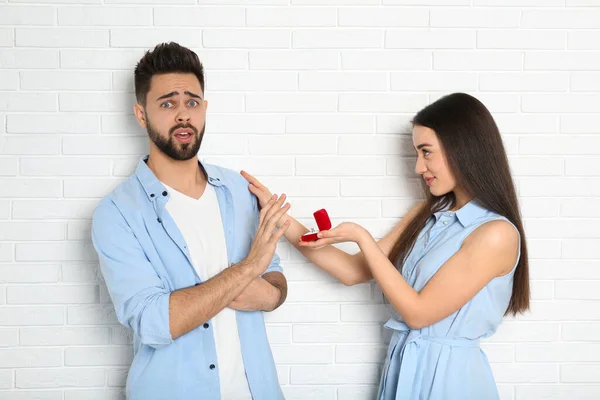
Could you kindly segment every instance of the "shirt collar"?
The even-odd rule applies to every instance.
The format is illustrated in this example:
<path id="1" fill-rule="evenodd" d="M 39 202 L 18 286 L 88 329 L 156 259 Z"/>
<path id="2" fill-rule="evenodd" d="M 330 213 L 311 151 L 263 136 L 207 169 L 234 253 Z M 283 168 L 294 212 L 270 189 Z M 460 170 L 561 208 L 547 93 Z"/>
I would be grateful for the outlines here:
<path id="1" fill-rule="evenodd" d="M 149 200 L 153 200 L 161 196 L 167 196 L 165 187 L 158 179 L 146 163 L 150 155 L 141 156 L 135 171 L 135 175 L 142 186 Z M 207 177 L 208 183 L 214 186 L 222 186 L 224 185 L 222 173 L 217 167 L 209 164 L 204 165 L 198 160 L 199 165 Z"/>
<path id="2" fill-rule="evenodd" d="M 478 218 L 485 214 L 488 210 L 483 207 L 475 200 L 471 200 L 457 211 L 449 211 L 449 206 L 433 214 L 435 215 L 436 221 L 443 215 L 452 216 L 456 216 L 460 223 L 465 227 L 469 225 Z"/>

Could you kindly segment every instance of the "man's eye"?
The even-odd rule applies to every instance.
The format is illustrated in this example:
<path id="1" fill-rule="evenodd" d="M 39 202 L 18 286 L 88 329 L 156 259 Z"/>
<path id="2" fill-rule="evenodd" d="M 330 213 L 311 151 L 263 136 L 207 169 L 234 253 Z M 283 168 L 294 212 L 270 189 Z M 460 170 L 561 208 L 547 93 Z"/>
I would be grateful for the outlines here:
<path id="1" fill-rule="evenodd" d="M 161 104 L 161 107 L 164 108 L 168 108 L 172 106 L 172 103 L 168 101 L 169 102 L 165 102 Z"/>
<path id="2" fill-rule="evenodd" d="M 200 104 L 198 102 L 194 100 L 190 100 L 188 104 L 190 106 L 195 107 Z"/>

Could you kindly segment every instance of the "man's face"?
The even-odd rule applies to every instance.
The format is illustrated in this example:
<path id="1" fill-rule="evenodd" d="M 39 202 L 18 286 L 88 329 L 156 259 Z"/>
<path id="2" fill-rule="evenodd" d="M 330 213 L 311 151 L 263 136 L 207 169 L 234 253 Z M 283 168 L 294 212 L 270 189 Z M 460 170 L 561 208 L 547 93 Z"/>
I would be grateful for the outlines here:
<path id="1" fill-rule="evenodd" d="M 162 153 L 175 160 L 188 160 L 197 156 L 202 140 L 205 129 L 205 123 L 207 103 L 204 99 L 204 94 L 197 78 L 194 74 L 173 73 L 152 76 L 150 90 L 147 95 L 145 106 L 136 103 L 134 110 L 139 123 L 146 129 L 152 142 Z"/>

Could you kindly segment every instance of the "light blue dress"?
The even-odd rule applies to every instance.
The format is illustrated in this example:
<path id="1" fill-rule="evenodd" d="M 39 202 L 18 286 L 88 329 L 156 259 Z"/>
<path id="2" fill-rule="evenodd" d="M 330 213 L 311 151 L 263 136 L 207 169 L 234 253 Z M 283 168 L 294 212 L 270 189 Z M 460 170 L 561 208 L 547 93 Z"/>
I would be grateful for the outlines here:
<path id="1" fill-rule="evenodd" d="M 481 349 L 479 340 L 493 334 L 501 322 L 509 303 L 512 292 L 515 264 L 511 272 L 488 283 L 479 293 L 460 309 L 446 318 L 430 326 L 417 330 L 412 330 L 395 310 L 388 304 L 393 317 L 384 325 L 393 331 L 386 357 L 377 400 L 498 400 L 497 388 L 486 356 Z M 472 200 L 456 212 L 440 211 L 430 218 L 421 232 L 402 269 L 402 275 L 415 290 L 420 291 L 444 263 L 459 250 L 466 237 L 482 224 L 494 220 L 506 220 L 505 218 L 482 207 Z"/>

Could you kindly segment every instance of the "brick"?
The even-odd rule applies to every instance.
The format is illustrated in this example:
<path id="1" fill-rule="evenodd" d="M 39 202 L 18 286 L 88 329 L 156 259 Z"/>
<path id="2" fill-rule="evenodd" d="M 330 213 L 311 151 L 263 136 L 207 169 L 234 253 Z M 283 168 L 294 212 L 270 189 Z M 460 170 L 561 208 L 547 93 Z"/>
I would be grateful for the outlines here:
<path id="1" fill-rule="evenodd" d="M 578 93 L 576 94 L 539 94 L 523 95 L 522 102 L 522 110 L 526 112 L 561 112 L 565 113 L 574 112 L 600 112 L 600 106 L 592 103 L 600 100 L 600 95 L 593 93 Z"/>
<path id="2" fill-rule="evenodd" d="M 48 391 L 49 390 L 39 391 L 24 391 L 21 390 L 17 391 L 6 391 L 2 393 L 3 397 L 3 400 L 63 400 L 63 394 L 62 390 Z M 25 0 L 18 0 L 23 1 Z"/>
<path id="3" fill-rule="evenodd" d="M 533 260 L 530 264 L 530 274 L 532 279 L 549 280 L 571 280 L 600 279 L 600 261 L 561 260 Z"/>
<path id="4" fill-rule="evenodd" d="M 87 305 L 85 306 L 70 306 L 67 310 L 67 323 L 70 325 L 113 325 L 118 324 L 114 309 L 111 305 Z"/>
<path id="5" fill-rule="evenodd" d="M 335 112 L 337 108 L 337 96 L 333 94 L 323 94 L 301 93 L 286 94 L 266 93 L 251 93 L 246 96 L 246 110 L 250 112 Z"/>
<path id="6" fill-rule="evenodd" d="M 2 222 L 0 225 L 0 240 L 11 241 L 26 241 L 49 240 L 65 240 L 65 225 L 62 223 L 51 223 L 47 222 L 43 223 L 7 222 Z"/>
<path id="7" fill-rule="evenodd" d="M 243 169 L 251 171 L 258 175 L 269 176 L 289 176 L 294 175 L 294 160 L 289 157 L 234 157 L 224 156 L 220 157 L 215 156 L 211 157 L 207 157 L 203 160 L 207 163 L 217 165 L 237 171 L 239 171 Z"/>
<path id="8" fill-rule="evenodd" d="M 385 48 L 415 49 L 438 49 L 442 48 L 457 49 L 468 49 L 475 48 L 476 40 L 475 32 L 464 30 L 426 29 L 415 29 L 410 31 L 411 35 L 407 35 L 407 30 L 387 30 L 385 37 Z"/>
<path id="9" fill-rule="evenodd" d="M 436 51 L 433 55 L 433 69 L 438 70 L 455 70 L 460 71 L 465 70 L 494 71 L 520 71 L 522 68 L 522 56 L 521 52 L 513 51 L 505 51 L 499 52 L 482 50 L 476 51 L 459 51 Z"/>
<path id="10" fill-rule="evenodd" d="M 521 178 L 519 188 L 521 196 L 598 196 L 598 187 L 594 187 L 598 182 L 588 178 L 570 178 L 541 177 L 537 178 Z"/>
<path id="11" fill-rule="evenodd" d="M 375 121 L 373 116 L 363 115 L 344 115 L 338 114 L 324 115 L 290 115 L 286 117 L 286 132 L 291 133 L 304 134 L 308 133 L 329 134 L 350 134 L 373 133 Z"/>
<path id="12" fill-rule="evenodd" d="M 353 305 L 343 304 L 341 307 L 341 321 L 348 322 L 378 322 L 382 323 L 386 321 L 390 318 L 390 313 L 383 304 L 375 304 Z"/>
<path id="13" fill-rule="evenodd" d="M 586 322 L 579 323 L 563 323 L 561 330 L 561 339 L 564 341 L 579 341 L 596 342 L 600 341 L 600 323 Z"/>
<path id="14" fill-rule="evenodd" d="M 132 104 L 134 104 L 134 97 L 132 93 L 59 93 L 60 111 L 91 112 L 121 112 L 131 109 Z"/>
<path id="15" fill-rule="evenodd" d="M 7 304 L 59 304 L 82 303 L 93 303 L 98 301 L 98 286 L 77 286 L 65 285 L 43 286 L 9 286 L 7 292 Z"/>
<path id="16" fill-rule="evenodd" d="M 328 50 L 270 50 L 266 51 L 251 51 L 249 54 L 249 63 L 250 69 L 283 70 L 326 70 L 337 69 L 340 63 L 339 58 L 339 52 Z"/>
<path id="17" fill-rule="evenodd" d="M 62 368 L 57 369 L 29 369 L 16 371 L 16 387 L 21 389 L 38 388 L 52 388 L 75 387 L 83 387 L 104 386 L 106 372 L 101 369 Z"/>
<path id="18" fill-rule="evenodd" d="M 297 176 L 379 176 L 385 172 L 386 159 L 381 157 L 338 157 L 333 158 L 325 157 L 297 157 L 295 167 Z"/>
<path id="19" fill-rule="evenodd" d="M 557 29 L 563 29 L 576 28 L 574 29 L 596 28 L 600 27 L 600 10 L 594 9 L 553 9 L 551 10 L 523 10 L 521 20 L 521 28 L 528 28 Z"/>
<path id="20" fill-rule="evenodd" d="M 94 209 L 97 204 L 97 200 L 13 200 L 12 218 L 21 219 L 72 219 L 91 218 Z"/>
<path id="21" fill-rule="evenodd" d="M 297 30 L 293 32 L 292 43 L 294 48 L 382 48 L 384 40 L 382 30 L 368 29 L 349 29 L 341 28 L 336 30 L 316 29 Z"/>
<path id="22" fill-rule="evenodd" d="M 0 368 L 21 368 L 44 367 L 57 367 L 62 365 L 62 349 L 45 349 L 41 348 L 33 349 L 4 349 L 0 348 Z"/>
<path id="23" fill-rule="evenodd" d="M 338 400 L 358 400 L 370 398 L 376 398 L 378 391 L 378 385 L 372 385 L 370 386 L 340 386 L 338 389 Z"/>
<path id="24" fill-rule="evenodd" d="M 125 387 L 128 370 L 126 369 L 110 369 L 107 371 L 108 375 L 108 387 Z"/>
<path id="25" fill-rule="evenodd" d="M 563 399 L 568 398 L 586 400 L 591 400 L 600 397 L 600 386 L 594 385 L 558 385 L 554 384 L 542 385 L 538 384 L 534 385 L 520 385 L 516 386 L 516 400 L 530 400 Z"/>
<path id="26" fill-rule="evenodd" d="M 290 289 L 287 300 L 289 302 L 297 302 L 301 300 L 305 302 L 350 301 L 367 301 L 371 299 L 371 291 L 369 285 L 360 285 L 349 287 L 344 286 L 338 283 L 313 283 L 295 282 L 289 284 Z"/>
<path id="27" fill-rule="evenodd" d="M 0 176 L 16 176 L 18 172 L 18 161 L 16 158 L 0 157 Z"/>
<path id="28" fill-rule="evenodd" d="M 202 30 L 191 28 L 173 28 L 155 27 L 151 28 L 141 27 L 137 28 L 113 28 L 110 32 L 110 46 L 118 48 L 129 48 L 133 47 L 152 48 L 158 43 L 164 42 L 166 38 L 187 47 L 202 47 Z"/>
<path id="29" fill-rule="evenodd" d="M 379 364 L 386 358 L 387 346 L 379 345 L 337 345 L 335 351 L 335 362 L 341 364 Z"/>
<path id="30" fill-rule="evenodd" d="M 62 48 L 68 47 L 89 48 L 97 48 L 108 47 L 109 43 L 109 32 L 105 29 L 79 28 L 60 28 L 54 27 L 50 28 L 16 28 L 16 47 L 39 47 Z"/>
<path id="31" fill-rule="evenodd" d="M 463 72 L 418 71 L 420 72 L 391 72 L 391 89 L 397 91 L 418 91 L 422 90 L 431 91 L 459 91 L 470 90 L 475 91 L 477 88 L 477 75 L 473 73 Z"/>
<path id="32" fill-rule="evenodd" d="M 553 383 L 558 381 L 559 369 L 557 364 L 541 364 L 537 363 L 517 364 L 500 363 L 496 364 L 491 364 L 491 366 L 495 381 L 499 383 Z"/>
<path id="33" fill-rule="evenodd" d="M 600 158 L 595 158 L 586 157 L 582 158 L 566 158 L 565 170 L 567 176 L 589 176 L 600 175 Z"/>
<path id="34" fill-rule="evenodd" d="M 125 400 L 126 398 L 125 391 L 120 389 L 115 390 L 99 389 L 75 389 L 71 390 L 65 390 L 65 400 L 95 400 L 99 399 L 106 400 Z"/>
<path id="35" fill-rule="evenodd" d="M 317 325 L 311 324 L 297 324 L 293 325 L 293 339 L 295 343 L 379 343 L 381 338 L 381 326 L 379 325 L 360 323 L 362 324 L 321 324 Z"/>
<path id="36" fill-rule="evenodd" d="M 298 78 L 296 72 L 286 71 L 215 71 L 210 74 L 209 79 L 210 90 L 219 91 L 296 91 L 298 84 Z"/>
<path id="37" fill-rule="evenodd" d="M 0 28 L 0 47 L 11 47 L 13 46 L 15 42 L 14 29 L 10 28 Z"/>
<path id="38" fill-rule="evenodd" d="M 571 73 L 570 86 L 571 91 L 600 91 L 600 83 L 597 82 L 600 78 L 600 73 L 594 72 L 575 72 Z M 577 121 L 579 126 L 583 126 L 582 120 Z M 591 117 L 589 116 L 582 116 L 585 117 Z M 596 128 L 597 131 L 597 127 L 592 127 Z M 591 127 L 587 128 L 590 129 Z"/>
<path id="39" fill-rule="evenodd" d="M 55 18 L 55 14 L 52 7 L 42 6 L 17 6 L 13 5 L 11 6 L 4 6 L 2 14 L 0 16 L 0 25 L 53 25 Z"/>
<path id="40" fill-rule="evenodd" d="M 432 67 L 432 53 L 425 51 L 408 50 L 404 51 L 400 50 L 373 50 L 367 51 L 364 50 L 360 51 L 345 51 L 341 52 L 342 69 L 361 70 L 417 70 L 415 71 L 430 70 Z"/>
<path id="41" fill-rule="evenodd" d="M 75 134 L 98 133 L 99 121 L 98 116 L 90 115 L 84 115 L 70 114 L 67 119 L 63 114 L 46 115 L 24 114 L 12 114 L 7 116 L 7 133 L 14 133 L 41 134 L 46 133 L 61 134 L 59 133 Z"/>
<path id="42" fill-rule="evenodd" d="M 207 48 L 289 48 L 291 43 L 291 32 L 288 30 L 267 30 L 251 29 L 247 30 L 225 29 L 211 29 L 209 28 L 202 31 L 202 45 Z"/>
<path id="43" fill-rule="evenodd" d="M 596 147 L 596 143 L 600 143 L 595 136 L 584 135 L 580 136 L 572 135 L 557 135 L 553 136 L 543 136 L 544 146 L 536 145 L 532 137 L 521 137 L 519 143 L 519 151 L 521 154 L 540 155 L 560 154 L 567 155 L 598 155 L 600 153 Z"/>
<path id="44" fill-rule="evenodd" d="M 21 326 L 42 325 L 46 326 L 53 325 L 64 325 L 64 307 L 51 306 L 49 307 L 35 306 L 33 307 L 29 306 L 25 307 L 21 306 L 5 306 L 0 308 L 0 326 Z"/>
<path id="45" fill-rule="evenodd" d="M 20 344 L 26 346 L 60 346 L 83 345 L 99 345 L 108 344 L 109 340 L 109 329 L 105 327 L 51 327 L 35 328 L 32 327 L 28 328 L 22 328 L 20 332 Z"/>
<path id="46" fill-rule="evenodd" d="M 122 346 L 104 346 L 102 347 L 69 347 L 65 349 L 65 366 L 127 366 L 131 364 L 133 354 L 130 348 Z"/>
<path id="47" fill-rule="evenodd" d="M 337 10 L 333 8 L 316 7 L 296 8 L 287 7 L 283 8 L 279 7 L 255 7 L 246 9 L 246 25 L 252 27 L 335 27 L 337 24 Z"/>
<path id="48" fill-rule="evenodd" d="M 14 386 L 14 372 L 11 370 L 7 370 L 5 371 L 0 371 L 0 389 L 12 389 Z"/>
<path id="49" fill-rule="evenodd" d="M 515 72 L 506 73 L 482 73 L 479 77 L 479 90 L 485 91 L 536 92 L 548 92 L 567 91 L 569 86 L 569 74 L 562 72 L 545 72 L 539 73 L 525 72 L 527 73 Z M 527 117 L 525 114 L 520 117 Z"/>
<path id="50" fill-rule="evenodd" d="M 99 198 L 103 197 L 111 192 L 120 184 L 125 180 L 122 179 L 106 178 L 108 179 L 68 179 L 64 181 L 64 198 L 88 198 L 90 197 Z"/>
<path id="51" fill-rule="evenodd" d="M 111 134 L 118 134 L 135 135 L 146 136 L 147 134 L 146 130 L 139 125 L 134 115 L 131 114 L 127 115 L 101 115 L 101 129 L 102 133 Z"/>
<path id="52" fill-rule="evenodd" d="M 67 155 L 140 155 L 147 153 L 148 141 L 146 137 L 137 136 L 117 137 L 103 137 L 99 136 L 77 137 L 76 136 L 63 138 L 63 153 Z"/>
<path id="53" fill-rule="evenodd" d="M 588 365 L 584 364 L 576 365 L 569 364 L 565 365 L 560 365 L 560 381 L 566 383 L 596 383 L 600 382 L 599 375 L 600 377 L 600 367 L 597 365 Z"/>
<path id="54" fill-rule="evenodd" d="M 29 265 L 20 263 L 18 264 L 0 265 L 0 283 L 44 283 L 59 282 L 60 265 L 56 264 L 52 265 Z"/>
<path id="55" fill-rule="evenodd" d="M 133 26 L 153 25 L 152 12 L 151 8 L 117 7 L 112 7 L 108 6 L 94 7 L 87 6 L 85 7 L 64 7 L 58 9 L 58 24 L 62 26 L 118 26 L 122 25 Z"/>
<path id="56" fill-rule="evenodd" d="M 510 167 L 513 176 L 559 176 L 563 175 L 564 169 L 564 160 L 560 158 L 512 157 L 509 160 Z"/>
<path id="57" fill-rule="evenodd" d="M 289 326 L 276 326 L 270 325 L 266 327 L 268 339 L 271 345 L 276 344 L 291 344 L 291 330 Z"/>
<path id="58" fill-rule="evenodd" d="M 10 262 L 14 260 L 15 246 L 12 244 L 0 243 L 0 262 Z M 4 297 L 1 293 L 0 296 L 0 300 L 4 301 Z"/>
<path id="59" fill-rule="evenodd" d="M 531 310 L 518 318 L 521 320 L 534 321 L 558 321 L 562 322 L 573 321 L 600 321 L 600 312 L 597 308 L 597 302 L 589 301 L 568 301 L 563 300 L 559 301 L 533 301 L 531 304 Z"/>
<path id="60" fill-rule="evenodd" d="M 0 76 L 0 90 L 4 90 L 9 91 L 17 90 L 19 86 L 19 74 L 15 71 L 4 71 L 2 76 Z"/>
<path id="61" fill-rule="evenodd" d="M 115 49 L 105 50 L 101 49 L 91 50 L 67 50 L 60 50 L 60 67 L 66 69 L 125 69 L 131 71 L 139 60 L 143 57 L 145 49 Z"/>
<path id="62" fill-rule="evenodd" d="M 271 313 L 265 314 L 265 320 L 269 323 L 291 323 L 314 322 L 336 322 L 339 318 L 339 308 L 337 305 L 327 304 L 311 305 L 313 304 L 294 304 L 286 303 L 277 310 Z"/>
<path id="63" fill-rule="evenodd" d="M 7 347 L 14 347 L 18 346 L 19 342 L 19 333 L 18 329 L 14 328 L 2 328 L 0 331 L 0 348 Z M 3 378 L 1 373 L 0 375 L 0 389 L 4 386 L 2 382 L 6 380 L 6 378 Z M 12 379 L 11 382 L 12 384 Z"/>
<path id="64" fill-rule="evenodd" d="M 16 245 L 16 261 L 93 261 L 97 259 L 97 255 L 91 243 L 25 243 Z"/>
<path id="65" fill-rule="evenodd" d="M 335 394 L 335 388 L 331 387 L 317 387 L 313 386 L 305 387 L 295 385 L 291 386 L 287 386 L 281 388 L 286 400 L 300 400 L 312 398 L 315 399 L 325 399 L 334 398 Z M 333 0 L 326 0 L 331 1 Z"/>
<path id="66" fill-rule="evenodd" d="M 97 264 L 82 264 L 78 263 L 72 264 L 64 263 L 61 268 L 61 281 L 66 282 L 78 282 L 91 283 L 98 282 L 103 280 L 101 273 Z"/>
<path id="67" fill-rule="evenodd" d="M 453 6 L 470 5 L 472 1 L 468 0 L 383 0 L 383 5 L 416 5 L 421 6 L 425 5 L 436 6 Z"/>
<path id="68" fill-rule="evenodd" d="M 577 134 L 600 133 L 600 128 L 598 125 L 600 122 L 600 116 L 592 114 L 589 115 L 581 114 L 575 115 L 565 115 L 560 117 L 560 133 Z M 586 140 L 586 138 L 580 137 L 579 140 Z M 572 79 L 576 77 L 573 75 Z"/>
<path id="69" fill-rule="evenodd" d="M 161 26 L 186 26 L 209 27 L 233 27 L 245 25 L 245 13 L 243 8 L 239 8 L 229 7 L 225 8 L 217 7 L 161 7 L 154 9 L 154 25 Z"/>
<path id="70" fill-rule="evenodd" d="M 210 117 L 210 133 L 240 134 L 282 134 L 286 132 L 286 117 L 281 115 L 243 114 L 218 114 Z"/>
<path id="71" fill-rule="evenodd" d="M 515 347 L 513 344 L 491 344 L 484 342 L 481 347 L 484 352 L 491 363 L 511 363 L 514 361 Z"/>
<path id="72" fill-rule="evenodd" d="M 94 72 L 50 71 L 46 72 L 30 71 L 25 71 L 20 73 L 21 81 L 21 89 L 28 90 L 35 90 L 44 91 L 49 90 L 53 91 L 72 90 L 111 90 L 111 75 L 107 72 Z"/>
<path id="73" fill-rule="evenodd" d="M 56 94 L 52 93 L 29 93 L 17 92 L 13 93 L 9 92 L 0 93 L 0 111 L 30 111 L 31 104 L 36 104 L 36 112 L 52 111 L 56 111 L 58 103 Z"/>
<path id="74" fill-rule="evenodd" d="M 429 25 L 429 13 L 427 9 L 413 8 L 415 9 L 405 8 L 376 7 L 370 8 L 353 8 L 347 7 L 338 9 L 338 20 L 339 26 L 364 27 L 390 27 L 394 28 L 401 27 L 421 27 Z"/>
<path id="75" fill-rule="evenodd" d="M 2 187 L 5 192 L 5 197 L 28 198 L 45 197 L 43 198 L 54 197 L 60 197 L 62 194 L 62 183 L 56 180 L 42 179 L 24 179 L 0 178 L 0 187 Z"/>
<path id="76" fill-rule="evenodd" d="M 516 344 L 516 361 L 521 362 L 596 362 L 600 359 L 600 344 L 596 343 L 554 343 L 550 344 Z"/>
<path id="77" fill-rule="evenodd" d="M 300 72 L 299 77 L 299 89 L 302 91 L 374 91 L 387 90 L 389 85 L 388 83 L 389 79 L 386 73 L 380 72 L 329 72 L 314 72 Z"/>
<path id="78" fill-rule="evenodd" d="M 221 93 L 217 94 L 212 93 L 208 92 L 207 97 L 206 97 L 209 102 L 209 106 L 208 111 L 209 116 L 215 113 L 239 113 L 251 110 L 245 110 L 244 107 L 245 98 L 244 95 L 238 94 Z"/>
<path id="79" fill-rule="evenodd" d="M 21 174 L 27 176 L 95 176 L 108 175 L 110 171 L 110 160 L 106 159 L 102 159 L 68 158 L 64 157 L 59 159 L 55 158 L 22 158 L 20 165 Z"/>
<path id="80" fill-rule="evenodd" d="M 339 97 L 339 111 L 348 112 L 417 112 L 427 104 L 428 100 L 426 95 L 416 94 L 386 94 L 341 94 Z"/>
<path id="81" fill-rule="evenodd" d="M 334 356 L 333 346 L 325 345 L 312 345 L 298 346 L 300 345 L 286 346 L 276 345 L 271 347 L 276 364 L 325 364 L 332 363 Z"/>
<path id="82" fill-rule="evenodd" d="M 57 50 L 39 49 L 0 49 L 0 68 L 6 69 L 10 68 L 23 69 L 35 69 L 54 68 L 58 67 L 59 54 Z M 12 46 L 14 41 L 12 39 L 9 44 Z"/>
<path id="83" fill-rule="evenodd" d="M 565 71 L 596 70 L 600 68 L 600 51 L 587 51 L 583 52 L 571 51 L 546 51 L 542 50 L 533 52 L 525 52 L 524 57 L 523 70 L 560 71 Z"/>
<path id="84" fill-rule="evenodd" d="M 299 384 L 342 384 L 347 382 L 351 382 L 357 384 L 374 384 L 378 382 L 379 378 L 379 366 L 374 366 L 368 365 L 362 366 L 349 366 L 334 365 L 330 366 L 293 366 L 291 369 L 291 381 L 292 385 Z"/>
<path id="85" fill-rule="evenodd" d="M 37 154 L 35 155 L 47 154 L 60 154 L 60 136 L 50 136 L 28 135 L 23 137 L 16 136 L 0 137 L 0 154 L 18 155 Z"/>
<path id="86" fill-rule="evenodd" d="M 414 156 L 415 152 L 412 146 L 412 140 L 408 137 L 398 135 L 390 136 L 379 135 L 375 137 L 359 137 L 355 136 L 341 137 L 339 140 L 339 146 L 338 150 L 340 154 L 357 155 L 389 155 Z"/>

